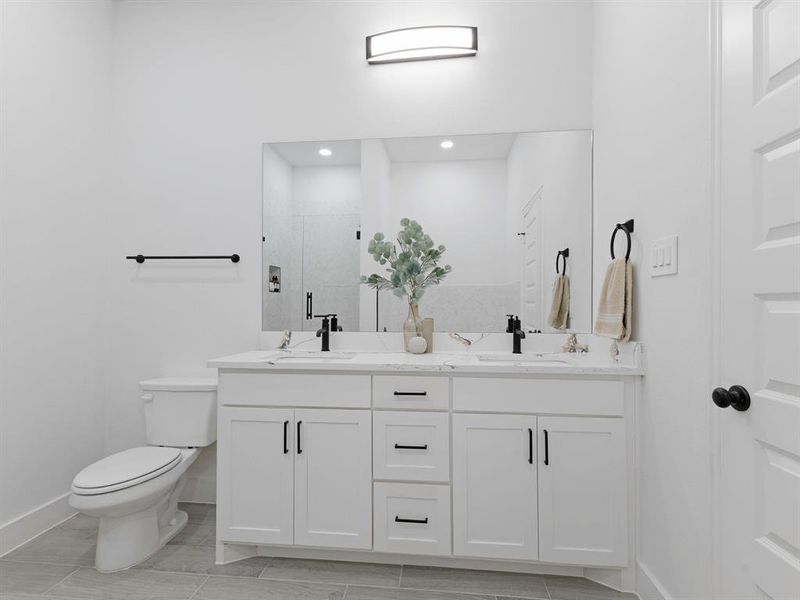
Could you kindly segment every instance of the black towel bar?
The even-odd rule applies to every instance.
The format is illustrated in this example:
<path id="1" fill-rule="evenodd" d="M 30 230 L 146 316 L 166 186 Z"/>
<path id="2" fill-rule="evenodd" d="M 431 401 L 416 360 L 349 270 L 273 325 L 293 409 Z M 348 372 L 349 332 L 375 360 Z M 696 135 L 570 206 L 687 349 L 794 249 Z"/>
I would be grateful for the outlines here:
<path id="1" fill-rule="evenodd" d="M 213 260 L 220 259 L 229 260 L 234 263 L 238 263 L 241 257 L 237 254 L 227 255 L 179 256 L 148 256 L 139 254 L 125 257 L 128 260 L 134 260 L 140 264 L 145 262 L 145 260 L 206 260 L 208 259 Z"/>
<path id="2" fill-rule="evenodd" d="M 627 242 L 627 248 L 625 256 L 626 261 L 629 259 L 632 245 L 631 234 L 634 230 L 634 220 L 631 219 L 623 223 L 617 223 L 611 237 L 610 246 L 610 251 L 612 260 L 615 259 L 614 248 L 614 243 L 617 232 L 621 229 L 626 234 Z"/>
<path id="3" fill-rule="evenodd" d="M 566 275 L 566 267 L 567 259 L 569 256 L 569 248 L 567 248 L 558 251 L 556 259 L 556 273 L 560 275 Z M 559 270 L 559 261 L 563 256 L 563 274 Z"/>

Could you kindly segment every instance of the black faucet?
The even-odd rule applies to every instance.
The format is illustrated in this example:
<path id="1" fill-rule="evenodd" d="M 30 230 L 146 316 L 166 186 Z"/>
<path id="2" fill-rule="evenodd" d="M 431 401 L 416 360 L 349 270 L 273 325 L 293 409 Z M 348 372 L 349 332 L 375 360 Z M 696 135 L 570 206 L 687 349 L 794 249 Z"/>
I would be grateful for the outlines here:
<path id="1" fill-rule="evenodd" d="M 521 321 L 518 316 L 511 315 L 507 315 L 508 319 L 507 328 L 506 332 L 513 334 L 513 348 L 512 352 L 515 354 L 521 354 L 521 340 L 525 339 L 526 335 L 522 328 Z"/>
<path id="2" fill-rule="evenodd" d="M 328 314 L 324 315 L 314 315 L 315 318 L 322 318 L 322 327 L 316 332 L 316 336 L 321 338 L 322 348 L 321 346 L 321 351 L 326 352 L 330 350 L 329 344 L 330 342 L 330 333 L 333 332 L 342 331 L 342 327 L 338 325 L 338 321 L 337 314 Z"/>
<path id="3" fill-rule="evenodd" d="M 329 346 L 330 336 L 330 323 L 328 315 L 313 315 L 317 318 L 322 317 L 322 324 L 321 328 L 317 330 L 316 335 L 317 337 L 321 337 L 321 351 L 326 352 L 330 350 Z"/>

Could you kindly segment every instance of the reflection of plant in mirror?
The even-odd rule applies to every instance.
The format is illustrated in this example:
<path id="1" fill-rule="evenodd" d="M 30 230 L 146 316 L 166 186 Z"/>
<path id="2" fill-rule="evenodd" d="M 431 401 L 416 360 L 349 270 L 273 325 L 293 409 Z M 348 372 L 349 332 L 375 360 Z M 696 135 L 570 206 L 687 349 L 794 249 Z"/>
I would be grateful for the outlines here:
<path id="1" fill-rule="evenodd" d="M 425 234 L 421 226 L 416 221 L 404 218 L 399 222 L 403 228 L 397 235 L 397 246 L 394 242 L 386 241 L 382 233 L 376 233 L 368 245 L 368 251 L 379 264 L 387 266 L 387 276 L 376 274 L 361 277 L 361 282 L 377 290 L 391 289 L 397 297 L 408 296 L 409 303 L 416 304 L 422 297 L 427 286 L 439 284 L 451 269 L 450 265 L 438 266 L 445 249 L 443 245 L 435 246 L 430 236 Z"/>

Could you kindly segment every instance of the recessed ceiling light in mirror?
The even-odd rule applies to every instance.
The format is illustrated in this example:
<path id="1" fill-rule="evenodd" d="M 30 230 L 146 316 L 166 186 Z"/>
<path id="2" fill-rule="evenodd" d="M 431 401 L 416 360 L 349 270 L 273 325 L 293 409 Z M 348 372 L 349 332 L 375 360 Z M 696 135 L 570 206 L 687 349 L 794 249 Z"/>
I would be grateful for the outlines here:
<path id="1" fill-rule="evenodd" d="M 455 143 L 451 140 L 445 140 L 440 143 L 440 147 L 443 149 L 449 149 L 453 148 L 454 144 Z"/>
<path id="2" fill-rule="evenodd" d="M 477 53 L 477 27 L 467 26 L 424 26 L 387 31 L 366 37 L 366 58 L 370 64 L 427 60 L 473 56 Z"/>
<path id="3" fill-rule="evenodd" d="M 332 151 L 330 149 L 326 148 L 322 148 L 318 151 L 320 155 L 324 157 L 328 157 L 332 155 Z"/>

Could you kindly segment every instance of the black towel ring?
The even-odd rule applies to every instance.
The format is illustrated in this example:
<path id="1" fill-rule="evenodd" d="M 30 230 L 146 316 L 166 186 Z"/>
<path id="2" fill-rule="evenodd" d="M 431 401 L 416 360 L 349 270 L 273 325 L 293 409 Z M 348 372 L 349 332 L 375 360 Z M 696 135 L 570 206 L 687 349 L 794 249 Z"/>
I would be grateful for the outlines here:
<path id="1" fill-rule="evenodd" d="M 631 219 L 621 224 L 617 223 L 613 232 L 610 243 L 610 251 L 612 260 L 615 259 L 614 248 L 614 244 L 616 235 L 619 230 L 623 230 L 625 232 L 627 240 L 627 248 L 625 256 L 626 261 L 629 259 L 632 246 L 631 234 L 634 230 L 634 220 Z"/>
<path id="2" fill-rule="evenodd" d="M 569 257 L 569 248 L 564 248 L 566 249 L 558 251 L 556 259 L 556 273 L 560 275 L 566 275 L 566 267 L 567 257 Z M 563 256 L 563 273 L 559 271 L 559 261 Z"/>

